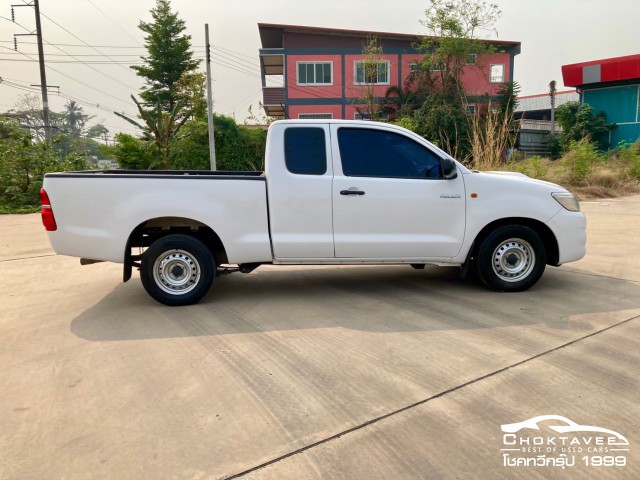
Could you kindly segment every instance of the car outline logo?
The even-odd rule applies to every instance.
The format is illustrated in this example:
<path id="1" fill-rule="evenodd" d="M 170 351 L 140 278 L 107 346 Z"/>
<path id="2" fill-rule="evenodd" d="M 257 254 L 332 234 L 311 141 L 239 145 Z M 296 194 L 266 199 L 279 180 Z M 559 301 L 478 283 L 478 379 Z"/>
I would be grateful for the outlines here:
<path id="1" fill-rule="evenodd" d="M 621 442 L 616 442 L 610 445 L 629 445 L 629 441 L 621 434 L 613 430 L 601 427 L 586 425 L 580 425 L 565 417 L 558 415 L 542 415 L 520 422 L 501 425 L 501 430 L 506 433 L 516 433 L 523 429 L 529 429 L 540 430 L 538 423 L 549 420 L 555 420 L 566 423 L 568 425 L 547 425 L 547 427 L 556 432 L 561 433 L 584 432 L 596 432 L 608 434 L 617 438 Z"/>

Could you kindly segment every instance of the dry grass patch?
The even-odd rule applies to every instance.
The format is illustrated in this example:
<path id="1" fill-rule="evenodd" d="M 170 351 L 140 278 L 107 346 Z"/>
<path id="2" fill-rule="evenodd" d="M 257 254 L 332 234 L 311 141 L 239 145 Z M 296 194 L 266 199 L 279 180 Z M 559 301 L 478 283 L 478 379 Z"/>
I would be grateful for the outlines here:
<path id="1" fill-rule="evenodd" d="M 493 170 L 514 171 L 522 173 L 530 177 L 547 181 L 561 185 L 573 193 L 581 200 L 592 198 L 611 198 L 640 193 L 640 141 L 630 146 L 625 146 L 604 154 L 598 152 L 594 146 L 586 141 L 574 143 L 566 154 L 560 160 L 553 160 L 536 156 L 527 159 L 492 166 Z"/>

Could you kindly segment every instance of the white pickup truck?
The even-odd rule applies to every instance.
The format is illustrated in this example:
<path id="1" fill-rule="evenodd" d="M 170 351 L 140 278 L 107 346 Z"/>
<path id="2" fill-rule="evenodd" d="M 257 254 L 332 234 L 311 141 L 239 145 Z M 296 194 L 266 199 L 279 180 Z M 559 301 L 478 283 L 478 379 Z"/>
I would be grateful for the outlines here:
<path id="1" fill-rule="evenodd" d="M 586 221 L 575 198 L 562 187 L 516 174 L 482 173 L 469 170 L 423 138 L 398 126 L 366 121 L 287 121 L 273 122 L 268 133 L 265 172 L 156 171 L 116 170 L 46 174 L 41 194 L 43 222 L 56 253 L 82 258 L 82 264 L 106 261 L 124 263 L 124 282 L 130 278 L 133 266 L 139 268 L 143 286 L 155 300 L 168 305 L 188 305 L 202 299 L 221 272 L 237 271 L 248 273 L 260 265 L 343 264 L 408 264 L 417 269 L 430 264 L 475 268 L 483 282 L 494 291 L 522 291 L 537 283 L 547 264 L 555 266 L 580 259 L 585 255 Z"/>

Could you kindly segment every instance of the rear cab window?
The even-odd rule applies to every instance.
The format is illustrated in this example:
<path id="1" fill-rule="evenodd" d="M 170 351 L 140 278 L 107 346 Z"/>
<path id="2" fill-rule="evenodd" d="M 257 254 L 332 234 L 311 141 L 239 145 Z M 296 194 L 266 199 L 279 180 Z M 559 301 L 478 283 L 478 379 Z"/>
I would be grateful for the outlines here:
<path id="1" fill-rule="evenodd" d="M 293 127 L 285 129 L 284 136 L 285 160 L 286 168 L 290 173 L 302 175 L 324 175 L 327 171 L 327 158 L 325 130 L 321 128 Z"/>

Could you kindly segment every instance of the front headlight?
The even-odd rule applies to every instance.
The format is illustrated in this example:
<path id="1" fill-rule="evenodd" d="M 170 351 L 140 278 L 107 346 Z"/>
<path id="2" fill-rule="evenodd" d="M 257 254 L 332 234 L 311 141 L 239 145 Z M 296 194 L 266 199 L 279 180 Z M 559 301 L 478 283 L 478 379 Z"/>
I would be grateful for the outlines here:
<path id="1" fill-rule="evenodd" d="M 553 198 L 559 203 L 566 209 L 570 211 L 576 212 L 580 212 L 580 207 L 579 203 L 575 197 L 571 193 L 565 192 L 558 192 L 556 193 L 552 193 Z"/>

